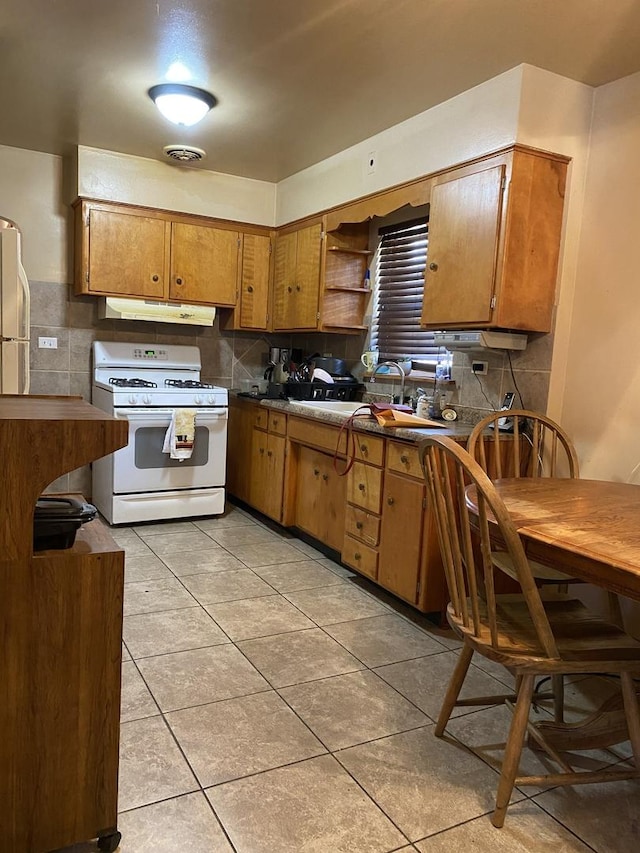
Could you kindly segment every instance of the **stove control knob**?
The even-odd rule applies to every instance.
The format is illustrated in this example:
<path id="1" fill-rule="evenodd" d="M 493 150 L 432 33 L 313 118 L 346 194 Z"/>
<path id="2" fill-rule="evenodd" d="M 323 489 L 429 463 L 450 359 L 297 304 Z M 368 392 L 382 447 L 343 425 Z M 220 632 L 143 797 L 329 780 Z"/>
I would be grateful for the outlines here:
<path id="1" fill-rule="evenodd" d="M 207 399 L 207 401 L 209 404 L 213 404 L 215 403 L 215 399 L 214 395 L 209 395 Z"/>
<path id="2" fill-rule="evenodd" d="M 137 400 L 136 395 L 132 394 L 130 394 L 128 400 L 129 404 L 133 405 L 136 404 Z"/>
<path id="3" fill-rule="evenodd" d="M 198 395 L 199 396 L 195 396 L 194 401 L 196 405 L 201 405 L 202 403 L 202 398 Z"/>
<path id="4" fill-rule="evenodd" d="M 147 394 L 143 396 L 142 401 L 145 405 L 149 405 L 151 402 L 151 396 Z"/>

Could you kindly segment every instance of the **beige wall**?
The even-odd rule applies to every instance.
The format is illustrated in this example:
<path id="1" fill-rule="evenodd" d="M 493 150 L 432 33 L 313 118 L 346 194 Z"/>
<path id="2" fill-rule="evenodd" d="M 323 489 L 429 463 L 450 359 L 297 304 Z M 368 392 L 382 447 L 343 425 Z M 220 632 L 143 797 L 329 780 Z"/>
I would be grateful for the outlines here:
<path id="1" fill-rule="evenodd" d="M 70 217 L 69 208 L 63 203 L 64 165 L 61 157 L 4 146 L 0 146 L 0 216 L 16 221 L 22 231 L 23 261 L 28 277 L 32 280 L 63 282 L 69 281 L 68 228 Z"/>
<path id="2" fill-rule="evenodd" d="M 585 199 L 568 354 L 562 413 L 563 423 L 576 439 L 584 476 L 626 481 L 640 460 L 639 426 L 640 420 L 640 168 L 640 74 L 636 74 L 597 89 L 595 96 L 592 135 L 585 190 Z"/>
<path id="3" fill-rule="evenodd" d="M 276 221 L 278 225 L 452 165 L 513 143 L 516 139 L 523 70 L 524 66 L 518 66 L 435 107 L 417 115 L 278 183 Z M 372 150 L 377 152 L 375 174 L 367 174 L 367 157 Z"/>
<path id="4" fill-rule="evenodd" d="M 208 170 L 177 166 L 173 164 L 98 149 L 78 146 L 77 195 L 93 198 L 136 204 L 270 226 L 274 224 L 276 192 L 276 184 L 214 172 Z"/>

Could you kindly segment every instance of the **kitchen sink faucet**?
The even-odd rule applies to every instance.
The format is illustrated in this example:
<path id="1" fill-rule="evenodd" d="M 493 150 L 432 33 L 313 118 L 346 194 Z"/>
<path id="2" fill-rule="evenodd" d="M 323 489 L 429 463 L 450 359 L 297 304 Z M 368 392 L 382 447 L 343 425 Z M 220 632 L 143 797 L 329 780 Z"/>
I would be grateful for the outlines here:
<path id="1" fill-rule="evenodd" d="M 389 361 L 385 361 L 374 368 L 369 381 L 374 384 L 376 374 L 381 368 L 386 366 L 387 368 L 394 367 L 399 373 L 401 378 L 400 401 L 401 405 L 404 401 L 404 397 L 405 379 L 406 375 L 404 370 L 397 362 Z M 391 402 L 393 402 L 393 393 L 391 396 Z"/>

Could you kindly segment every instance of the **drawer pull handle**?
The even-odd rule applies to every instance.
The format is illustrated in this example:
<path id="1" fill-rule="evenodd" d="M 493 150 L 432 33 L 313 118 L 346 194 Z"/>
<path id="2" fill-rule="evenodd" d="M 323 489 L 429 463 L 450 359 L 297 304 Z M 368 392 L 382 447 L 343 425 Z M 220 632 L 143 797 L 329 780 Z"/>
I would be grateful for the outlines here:
<path id="1" fill-rule="evenodd" d="M 389 497 L 387 500 L 388 505 L 390 506 L 394 505 L 395 501 L 396 500 L 392 497 Z"/>
<path id="2" fill-rule="evenodd" d="M 264 448 L 260 447 L 262 448 L 259 448 L 259 450 L 260 454 L 264 454 Z"/>
<path id="3" fill-rule="evenodd" d="M 279 423 L 277 419 L 273 419 L 273 424 L 274 428 L 278 426 L 278 422 Z"/>
<path id="4" fill-rule="evenodd" d="M 361 444 L 360 447 L 360 449 L 363 455 L 367 455 L 368 451 L 368 446 L 365 444 Z"/>
<path id="5" fill-rule="evenodd" d="M 365 485 L 364 483 L 360 483 L 359 482 L 358 487 L 361 492 L 364 492 L 365 490 Z"/>
<path id="6" fill-rule="evenodd" d="M 327 474 L 323 474 L 322 477 L 323 480 L 326 481 L 328 480 L 328 476 Z"/>
<path id="7" fill-rule="evenodd" d="M 287 287 L 287 292 L 290 293 L 292 293 L 292 287 L 290 286 Z"/>
<path id="8" fill-rule="evenodd" d="M 361 521 L 357 521 L 359 522 L 356 522 L 356 528 L 359 530 L 363 529 L 363 524 Z"/>
<path id="9" fill-rule="evenodd" d="M 253 293 L 254 288 L 252 287 L 254 286 L 250 285 L 247 287 L 247 291 L 250 293 Z"/>
<path id="10" fill-rule="evenodd" d="M 434 262 L 431 262 L 429 265 L 429 269 L 434 272 L 438 270 L 438 264 Z"/>
<path id="11" fill-rule="evenodd" d="M 296 285 L 296 291 L 299 292 L 300 292 L 301 288 L 300 284 Z"/>
<path id="12" fill-rule="evenodd" d="M 361 558 L 361 554 L 358 552 L 357 551 L 354 555 L 354 559 L 356 560 L 360 560 Z"/>
<path id="13" fill-rule="evenodd" d="M 176 278 L 176 284 L 178 285 L 182 285 L 183 281 L 182 278 Z"/>
<path id="14" fill-rule="evenodd" d="M 409 457 L 405 454 L 404 454 L 400 456 L 400 461 L 404 464 L 408 464 L 409 462 Z"/>
<path id="15" fill-rule="evenodd" d="M 270 457 L 273 455 L 273 454 L 271 450 L 268 450 L 267 452 L 267 456 Z"/>
<path id="16" fill-rule="evenodd" d="M 159 276 L 157 275 L 153 275 L 152 277 L 152 281 L 157 282 L 159 280 Z"/>
<path id="17" fill-rule="evenodd" d="M 318 476 L 320 472 L 319 473 L 319 469 L 315 468 L 313 473 L 314 473 L 315 476 Z"/>

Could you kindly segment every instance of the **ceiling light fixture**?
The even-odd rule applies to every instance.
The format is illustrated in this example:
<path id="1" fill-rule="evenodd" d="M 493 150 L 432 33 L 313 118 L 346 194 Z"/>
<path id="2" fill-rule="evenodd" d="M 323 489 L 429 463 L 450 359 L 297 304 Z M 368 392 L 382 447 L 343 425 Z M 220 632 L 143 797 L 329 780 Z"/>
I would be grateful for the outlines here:
<path id="1" fill-rule="evenodd" d="M 184 126 L 192 126 L 199 122 L 217 103 L 216 98 L 210 93 L 199 88 L 188 85 L 173 83 L 155 85 L 149 89 L 148 94 L 154 102 L 163 116 L 173 123 Z"/>

